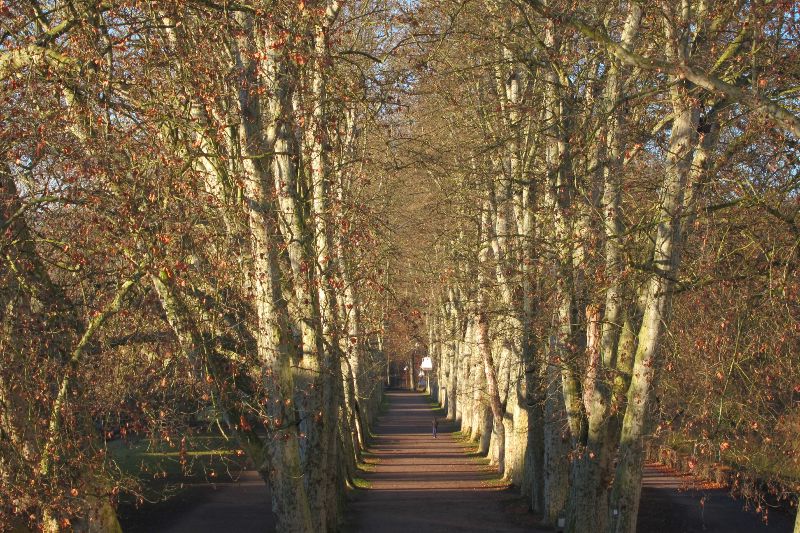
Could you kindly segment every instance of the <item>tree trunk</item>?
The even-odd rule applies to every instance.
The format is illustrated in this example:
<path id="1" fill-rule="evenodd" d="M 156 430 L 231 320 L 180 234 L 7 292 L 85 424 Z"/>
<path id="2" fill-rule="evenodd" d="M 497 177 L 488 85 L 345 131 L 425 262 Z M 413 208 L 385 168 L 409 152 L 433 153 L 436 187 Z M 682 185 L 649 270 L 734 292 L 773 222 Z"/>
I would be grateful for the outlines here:
<path id="1" fill-rule="evenodd" d="M 573 463 L 572 488 L 567 515 L 567 532 L 580 532 L 592 529 L 603 531 L 607 528 L 608 510 L 608 491 L 614 439 L 618 435 L 609 428 L 616 423 L 611 419 L 612 389 L 609 371 L 616 368 L 618 344 L 622 327 L 622 260 L 622 245 L 620 241 L 623 233 L 621 206 L 622 180 L 622 162 L 624 155 L 623 132 L 627 118 L 617 104 L 623 91 L 625 69 L 615 63 L 611 65 L 602 100 L 603 110 L 612 117 L 607 127 L 607 163 L 604 169 L 604 188 L 602 201 L 605 247 L 605 272 L 611 284 L 606 292 L 602 325 L 598 322 L 600 309 L 590 306 L 587 310 L 587 353 L 589 360 L 584 385 L 583 403 L 586 414 L 587 438 Z M 631 2 L 620 44 L 629 48 L 635 43 L 642 15 L 642 5 Z"/>
<path id="2" fill-rule="evenodd" d="M 525 462 L 527 455 L 527 441 L 529 413 L 524 404 L 527 393 L 524 371 L 520 371 L 523 364 L 518 360 L 512 370 L 509 390 L 506 402 L 506 411 L 508 415 L 508 425 L 506 429 L 506 464 L 505 477 L 514 485 L 520 487 L 523 495 L 529 495 L 529 485 L 525 471 Z"/>
<path id="3" fill-rule="evenodd" d="M 528 389 L 535 391 L 535 395 L 529 394 L 529 400 L 533 403 L 528 409 L 529 413 L 528 418 L 527 448 L 525 459 L 525 466 L 530 487 L 530 493 L 531 509 L 538 514 L 545 515 L 545 502 L 547 498 L 545 494 L 545 430 L 544 426 L 545 420 L 545 402 L 546 394 L 541 391 L 541 380 L 528 380 L 529 385 L 533 382 L 535 386 Z M 546 362 L 542 367 L 547 368 Z"/>
<path id="4" fill-rule="evenodd" d="M 497 467 L 500 474 L 504 474 L 505 470 L 505 443 L 506 445 L 504 418 L 504 407 L 500 402 L 498 381 L 492 355 L 491 344 L 489 336 L 489 325 L 486 311 L 481 309 L 483 304 L 479 302 L 479 311 L 476 318 L 476 323 L 478 347 L 482 357 L 486 379 L 488 401 L 492 414 L 493 430 L 497 437 Z"/>
<path id="5" fill-rule="evenodd" d="M 643 458 L 642 443 L 653 386 L 658 349 L 667 315 L 671 291 L 680 263 L 681 220 L 687 183 L 689 176 L 698 123 L 698 111 L 684 82 L 676 80 L 671 92 L 675 117 L 671 134 L 663 192 L 652 260 L 653 273 L 649 279 L 644 304 L 644 314 L 638 334 L 638 346 L 636 352 L 620 439 L 619 455 L 611 498 L 612 531 L 620 533 L 635 533 L 641 486 L 641 473 Z"/>
<path id="6" fill-rule="evenodd" d="M 476 441 L 485 435 L 487 436 L 486 443 L 482 438 L 479 448 L 482 454 L 488 452 L 488 437 L 491 432 L 491 423 L 489 426 L 489 434 L 485 430 L 487 418 L 489 418 L 490 411 L 484 400 L 485 374 L 482 356 L 479 347 L 477 317 L 473 317 L 473 341 L 476 347 L 472 349 L 471 358 L 471 376 L 469 392 L 472 398 L 472 405 L 470 410 L 472 414 L 471 429 L 471 440 Z"/>
<path id="7" fill-rule="evenodd" d="M 457 418 L 461 418 L 461 430 L 466 436 L 471 433 L 473 414 L 472 410 L 473 404 L 473 389 L 472 389 L 474 378 L 473 370 L 474 366 L 471 346 L 473 333 L 473 320 L 465 320 L 463 337 L 460 338 L 459 343 L 460 348 L 458 354 L 461 373 L 459 381 L 462 385 L 458 388 L 457 409 Z"/>
<path id="8" fill-rule="evenodd" d="M 563 399 L 560 364 L 557 357 L 549 355 L 546 365 L 546 397 L 544 403 L 544 422 L 543 427 L 544 439 L 543 468 L 543 523 L 550 525 L 556 524 L 557 517 L 564 509 L 567 501 L 569 476 L 569 465 L 567 459 L 569 448 L 567 436 L 569 432 L 568 426 L 565 422 L 566 414 Z M 557 342 L 556 338 L 551 338 L 551 346 Z M 553 353 L 549 349 L 547 354 Z"/>
<path id="9" fill-rule="evenodd" d="M 278 530 L 297 532 L 313 531 L 300 460 L 296 418 L 293 405 L 294 389 L 289 346 L 291 335 L 287 306 L 282 293 L 281 282 L 284 275 L 280 268 L 278 247 L 282 240 L 275 202 L 274 180 L 269 169 L 269 159 L 264 157 L 274 149 L 274 127 L 270 138 L 263 138 L 262 111 L 257 89 L 261 84 L 254 45 L 256 41 L 253 16 L 240 12 L 235 16 L 243 29 L 235 40 L 235 51 L 239 73 L 238 100 L 241 117 L 239 132 L 244 159 L 246 205 L 253 263 L 253 286 L 258 325 L 257 344 L 258 354 L 264 370 L 264 386 L 269 399 L 267 409 L 272 433 L 267 445 L 269 461 L 267 474 L 273 498 L 273 510 L 278 516 Z M 273 96 L 278 102 L 272 106 L 281 108 L 280 99 L 289 97 L 287 74 L 281 64 L 285 60 L 274 49 L 266 53 L 275 78 Z M 281 115 L 271 110 L 275 119 Z"/>
<path id="10" fill-rule="evenodd" d="M 571 490 L 567 514 L 567 531 L 580 532 L 589 528 L 601 531 L 606 531 L 608 473 L 610 457 L 610 444 L 606 438 L 607 408 L 610 398 L 609 388 L 602 374 L 599 345 L 600 324 L 599 317 L 599 308 L 590 305 L 587 309 L 587 350 L 588 361 L 583 390 L 583 401 L 585 405 L 588 429 L 585 443 L 579 443 L 572 464 Z"/>

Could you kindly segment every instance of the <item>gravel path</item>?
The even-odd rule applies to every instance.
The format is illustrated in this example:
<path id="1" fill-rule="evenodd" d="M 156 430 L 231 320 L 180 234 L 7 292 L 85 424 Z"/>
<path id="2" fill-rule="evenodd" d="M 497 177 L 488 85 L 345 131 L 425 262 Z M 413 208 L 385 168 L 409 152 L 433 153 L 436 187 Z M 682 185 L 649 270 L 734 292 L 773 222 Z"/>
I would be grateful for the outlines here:
<path id="1" fill-rule="evenodd" d="M 485 464 L 454 437 L 451 426 L 440 422 L 438 439 L 433 439 L 431 433 L 433 412 L 425 395 L 407 391 L 388 391 L 389 409 L 378 421 L 368 460 L 375 462 L 374 470 L 362 475 L 370 485 L 369 489 L 357 491 L 349 507 L 347 530 L 360 532 L 403 533 L 453 532 L 528 532 L 535 531 L 536 518 L 527 511 L 527 505 L 505 485 L 499 482 L 496 475 Z"/>

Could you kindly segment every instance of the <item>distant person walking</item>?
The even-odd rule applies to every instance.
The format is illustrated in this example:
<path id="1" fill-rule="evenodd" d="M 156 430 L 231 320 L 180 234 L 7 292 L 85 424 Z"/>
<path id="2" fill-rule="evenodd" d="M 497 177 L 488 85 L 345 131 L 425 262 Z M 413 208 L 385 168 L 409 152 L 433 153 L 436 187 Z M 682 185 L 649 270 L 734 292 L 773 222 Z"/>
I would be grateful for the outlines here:
<path id="1" fill-rule="evenodd" d="M 438 421 L 436 417 L 434 416 L 432 420 L 432 434 L 434 439 L 438 438 L 437 437 Z"/>

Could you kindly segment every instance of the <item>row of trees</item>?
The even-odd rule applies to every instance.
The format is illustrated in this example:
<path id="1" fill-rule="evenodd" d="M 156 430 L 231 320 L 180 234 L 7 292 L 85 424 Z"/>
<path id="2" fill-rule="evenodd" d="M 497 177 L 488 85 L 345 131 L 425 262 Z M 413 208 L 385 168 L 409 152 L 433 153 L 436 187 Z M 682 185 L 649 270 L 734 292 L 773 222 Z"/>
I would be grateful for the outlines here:
<path id="1" fill-rule="evenodd" d="M 548 523 L 565 510 L 569 531 L 635 531 L 644 444 L 652 435 L 692 444 L 692 453 L 775 476 L 797 467 L 798 417 L 798 162 L 798 8 L 791 3 L 700 0 L 613 3 L 524 0 L 391 2 L 382 0 L 166 1 L 38 0 L 0 3 L 0 213 L 2 261 L 0 292 L 0 518 L 31 523 L 46 530 L 119 530 L 114 507 L 122 484 L 103 438 L 103 418 L 122 415 L 166 442 L 175 442 L 194 412 L 208 412 L 224 432 L 233 436 L 270 486 L 280 531 L 333 531 L 385 377 L 384 329 L 397 356 L 424 342 L 436 360 L 437 396 Z"/>
<path id="2" fill-rule="evenodd" d="M 429 249 L 429 271 L 418 299 L 427 310 L 428 348 L 437 361 L 438 399 L 506 476 L 531 497 L 531 506 L 551 524 L 565 511 L 568 531 L 636 531 L 645 443 L 655 435 L 708 461 L 727 461 L 797 491 L 798 451 L 798 239 L 798 11 L 788 3 L 707 1 L 623 2 L 542 2 L 530 0 L 479 3 L 422 2 L 419 33 L 440 36 L 411 59 L 420 69 L 410 108 L 398 123 L 408 141 L 407 159 L 418 163 L 416 174 L 449 215 L 443 242 Z"/>
<path id="3" fill-rule="evenodd" d="M 393 12 L 380 2 L 294 1 L 267 2 L 39 0 L 0 3 L 0 215 L 2 260 L 0 302 L 0 524 L 26 523 L 45 530 L 119 531 L 114 502 L 125 489 L 103 437 L 102 420 L 112 414 L 132 420 L 152 437 L 175 443 L 194 412 L 210 413 L 224 434 L 232 435 L 269 485 L 280 531 L 323 531 L 337 528 L 344 496 L 379 399 L 383 367 L 381 332 L 385 306 L 374 220 L 383 205 L 365 170 L 368 131 L 388 109 L 383 89 L 396 81 L 374 65 L 397 41 L 397 31 L 384 21 Z"/>

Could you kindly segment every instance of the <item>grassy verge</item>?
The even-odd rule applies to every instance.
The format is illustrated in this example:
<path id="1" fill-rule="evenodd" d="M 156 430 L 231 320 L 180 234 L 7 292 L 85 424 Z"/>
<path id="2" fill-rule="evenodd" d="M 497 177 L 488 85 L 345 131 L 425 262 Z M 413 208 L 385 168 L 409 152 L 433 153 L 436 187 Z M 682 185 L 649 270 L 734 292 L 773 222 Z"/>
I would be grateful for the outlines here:
<path id="1" fill-rule="evenodd" d="M 136 500 L 128 503 L 140 504 L 145 501 L 154 502 L 166 500 L 174 496 L 189 485 L 235 481 L 248 464 L 244 452 L 238 448 L 235 441 L 215 434 L 199 434 L 176 441 L 166 441 L 161 439 L 141 438 L 111 441 L 107 445 L 108 455 L 112 466 L 117 472 L 123 486 L 128 487 L 131 495 L 121 497 L 122 504 L 129 499 Z"/>
<path id="2" fill-rule="evenodd" d="M 790 486 L 800 486 L 800 463 L 793 461 L 787 461 L 785 457 L 774 450 L 751 447 L 743 449 L 735 446 L 720 453 L 718 462 L 739 472 L 748 472 L 757 477 L 768 479 L 780 480 Z M 694 455 L 702 441 L 689 439 L 676 435 L 670 435 L 663 441 L 669 448 L 685 455 Z M 700 460 L 707 463 L 715 463 L 716 457 L 709 457 L 700 453 L 698 455 Z"/>
<path id="3" fill-rule="evenodd" d="M 353 484 L 356 488 L 364 490 L 369 489 L 372 487 L 372 483 L 369 481 L 363 478 L 359 477 L 355 477 L 353 480 Z"/>
<path id="4" fill-rule="evenodd" d="M 367 451 L 363 451 L 361 455 L 362 462 L 359 464 L 365 464 L 363 465 L 371 466 L 379 464 L 381 460 L 379 457 L 372 453 Z"/>
<path id="5" fill-rule="evenodd" d="M 374 458 L 369 461 L 364 460 L 363 462 L 358 462 L 357 467 L 360 471 L 369 472 L 375 472 L 380 461 L 376 458 Z"/>
<path id="6" fill-rule="evenodd" d="M 452 433 L 455 440 L 459 442 L 464 444 L 468 444 L 472 445 L 473 441 L 470 438 L 469 433 L 465 433 L 459 430 Z"/>
<path id="7" fill-rule="evenodd" d="M 390 403 L 389 397 L 385 392 L 382 396 L 381 401 L 379 405 L 379 409 L 378 409 L 380 414 L 384 414 L 388 411 Z"/>

